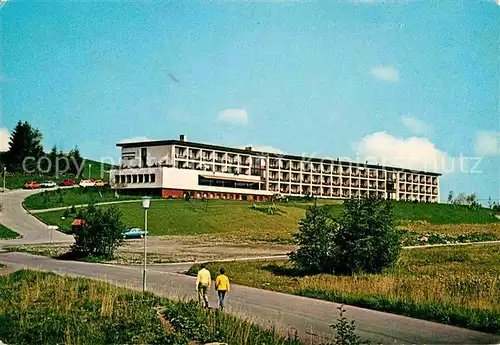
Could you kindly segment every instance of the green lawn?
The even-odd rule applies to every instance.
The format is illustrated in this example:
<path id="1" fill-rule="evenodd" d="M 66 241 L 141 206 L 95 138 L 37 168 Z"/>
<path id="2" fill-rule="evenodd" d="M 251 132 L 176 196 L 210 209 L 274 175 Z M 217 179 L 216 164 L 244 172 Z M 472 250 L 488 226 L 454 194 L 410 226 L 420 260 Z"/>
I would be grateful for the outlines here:
<path id="1" fill-rule="evenodd" d="M 487 208 L 480 208 L 476 210 L 471 209 L 467 206 L 461 205 L 455 205 L 435 203 L 424 203 L 402 202 L 394 202 L 394 207 L 395 219 L 405 223 L 415 221 L 424 221 L 434 225 L 447 224 L 462 224 L 460 223 L 474 224 L 495 223 L 500 221 L 494 217 L 491 210 Z M 336 217 L 340 216 L 342 210 L 342 206 L 337 204 L 324 206 L 329 208 L 331 214 Z"/>
<path id="2" fill-rule="evenodd" d="M 15 232 L 1 224 L 0 225 L 0 239 L 12 239 L 16 238 L 20 236 L 19 234 Z"/>
<path id="3" fill-rule="evenodd" d="M 404 250 L 397 266 L 383 274 L 348 276 L 321 275 L 305 276 L 296 271 L 289 262 L 277 261 L 210 263 L 208 267 L 214 276 L 222 265 L 232 282 L 238 284 L 354 305 L 483 331 L 500 334 L 500 255 L 500 244 L 480 245 Z M 188 274 L 195 274 L 200 266 L 196 265 L 189 270 Z"/>
<path id="4" fill-rule="evenodd" d="M 16 189 L 23 188 L 24 184 L 30 181 L 35 181 L 40 182 L 47 181 L 53 181 L 57 183 L 65 179 L 75 179 L 74 175 L 63 174 L 59 176 L 53 176 L 36 173 L 31 174 L 17 173 L 10 173 L 8 171 L 5 180 L 7 189 Z M 111 169 L 112 165 L 91 160 L 85 159 L 83 168 L 81 178 L 85 179 L 89 178 L 89 164 L 93 165 L 90 170 L 91 178 L 96 179 L 108 180 L 109 176 L 107 172 Z"/>
<path id="5" fill-rule="evenodd" d="M 239 235 L 239 236 L 270 241 L 278 241 L 282 239 L 290 239 L 290 235 L 297 230 L 299 221 L 305 214 L 306 204 L 283 203 L 277 204 L 278 211 L 272 216 L 265 211 L 268 204 L 258 204 L 258 209 L 252 209 L 252 203 L 244 201 L 209 200 L 206 204 L 200 201 L 188 202 L 181 200 L 154 200 L 149 211 L 148 231 L 153 235 L 185 235 L 208 234 Z M 497 219 L 492 216 L 488 217 L 489 211 L 485 209 L 474 211 L 459 207 L 455 207 L 448 205 L 442 205 L 395 203 L 396 213 L 401 220 L 418 218 L 410 212 L 415 212 L 419 215 L 426 216 L 424 211 L 432 208 L 432 206 L 445 213 L 450 222 L 455 223 L 462 221 L 466 223 L 483 222 L 488 221 L 498 223 Z M 122 211 L 125 224 L 130 227 L 144 227 L 144 212 L 139 202 L 114 205 Z M 61 220 L 62 211 L 56 211 L 37 214 L 40 219 L 50 224 L 59 225 L 61 229 L 69 229 L 71 219 Z M 439 222 L 443 219 L 437 212 L 429 212 L 436 217 L 426 217 L 432 222 Z M 332 212 L 340 213 L 342 209 L 340 205 L 327 205 Z M 480 223 L 476 232 L 481 233 Z M 484 232 L 491 233 L 490 229 Z M 406 208 L 409 212 L 403 212 Z"/>
<path id="6" fill-rule="evenodd" d="M 119 198 L 116 198 L 115 191 L 108 187 L 87 187 L 83 188 L 79 187 L 71 188 L 63 188 L 54 190 L 50 190 L 28 196 L 24 202 L 24 207 L 32 210 L 52 208 L 86 204 L 90 203 L 91 201 L 102 202 L 140 199 L 140 197 L 138 196 L 119 195 Z"/>
<path id="7" fill-rule="evenodd" d="M 33 271 L 21 270 L 6 276 L 0 276 L 0 339 L 8 344 L 97 344 L 203 344 L 211 342 L 224 342 L 230 344 L 253 345 L 301 345 L 299 341 L 282 338 L 275 333 L 224 313 L 199 309 L 195 301 L 185 302 L 174 302 L 149 293 L 143 294 L 111 285 L 103 282 Z"/>

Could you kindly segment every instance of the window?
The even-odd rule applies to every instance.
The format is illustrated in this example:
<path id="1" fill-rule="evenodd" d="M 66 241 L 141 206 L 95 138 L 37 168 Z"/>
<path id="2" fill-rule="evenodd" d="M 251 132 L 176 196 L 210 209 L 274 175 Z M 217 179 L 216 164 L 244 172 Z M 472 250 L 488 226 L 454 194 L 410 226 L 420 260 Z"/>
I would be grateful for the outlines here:
<path id="1" fill-rule="evenodd" d="M 155 174 L 150 174 L 150 181 L 151 183 L 155 183 Z"/>
<path id="2" fill-rule="evenodd" d="M 144 177 L 144 181 L 145 183 L 149 183 L 150 181 L 150 176 L 149 174 L 145 174 Z"/>
<path id="3" fill-rule="evenodd" d="M 120 179 L 120 175 L 115 175 L 115 184 L 118 184 Z"/>
<path id="4" fill-rule="evenodd" d="M 137 176 L 135 173 L 133 176 L 132 174 L 132 179 L 133 183 L 137 183 L 137 179 L 138 181 Z"/>
<path id="5" fill-rule="evenodd" d="M 126 183 L 131 183 L 131 175 L 126 175 Z"/>
<path id="6" fill-rule="evenodd" d="M 144 182 L 143 179 L 144 181 L 144 176 L 143 174 L 139 174 L 138 177 L 138 181 L 139 183 L 143 183 Z"/>
<path id="7" fill-rule="evenodd" d="M 124 184 L 125 182 L 126 184 L 126 175 L 120 175 L 120 182 Z"/>

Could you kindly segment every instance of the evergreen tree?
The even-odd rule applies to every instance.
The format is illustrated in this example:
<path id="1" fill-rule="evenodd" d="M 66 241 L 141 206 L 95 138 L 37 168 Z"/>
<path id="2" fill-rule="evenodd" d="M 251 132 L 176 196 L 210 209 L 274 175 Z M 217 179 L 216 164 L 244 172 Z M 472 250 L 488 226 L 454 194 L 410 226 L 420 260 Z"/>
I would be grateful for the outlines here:
<path id="1" fill-rule="evenodd" d="M 75 175 L 77 175 L 81 166 L 85 163 L 84 162 L 77 145 L 73 150 L 71 150 L 69 155 L 70 161 L 70 172 Z M 77 178 L 79 177 L 78 175 Z"/>
<path id="2" fill-rule="evenodd" d="M 57 147 L 54 145 L 51 151 L 48 156 L 48 157 L 50 161 L 50 168 L 51 166 L 50 172 L 52 175 L 56 174 L 57 162 L 58 155 L 57 151 Z"/>
<path id="3" fill-rule="evenodd" d="M 33 169 L 36 165 L 38 160 L 44 155 L 42 143 L 42 135 L 40 131 L 30 125 L 27 121 L 23 122 L 19 121 L 13 131 L 9 143 L 9 150 L 6 155 L 6 162 L 10 170 L 15 171 L 22 171 L 23 167 L 23 161 L 28 158 L 31 158 L 26 161 L 26 169 Z"/>

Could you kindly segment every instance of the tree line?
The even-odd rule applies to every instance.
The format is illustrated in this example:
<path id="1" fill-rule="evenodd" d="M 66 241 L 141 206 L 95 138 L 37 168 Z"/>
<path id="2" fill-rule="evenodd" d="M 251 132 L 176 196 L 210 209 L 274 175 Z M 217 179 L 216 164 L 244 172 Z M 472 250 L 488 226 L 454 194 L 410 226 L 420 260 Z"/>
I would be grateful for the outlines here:
<path id="1" fill-rule="evenodd" d="M 10 137 L 8 152 L 1 153 L 2 171 L 5 166 L 9 172 L 35 172 L 50 175 L 56 175 L 62 173 L 77 175 L 81 172 L 79 169 L 82 165 L 84 161 L 77 146 L 73 149 L 66 153 L 54 146 L 49 153 L 45 152 L 42 143 L 43 136 L 40 130 L 34 127 L 27 121 L 18 121 Z"/>

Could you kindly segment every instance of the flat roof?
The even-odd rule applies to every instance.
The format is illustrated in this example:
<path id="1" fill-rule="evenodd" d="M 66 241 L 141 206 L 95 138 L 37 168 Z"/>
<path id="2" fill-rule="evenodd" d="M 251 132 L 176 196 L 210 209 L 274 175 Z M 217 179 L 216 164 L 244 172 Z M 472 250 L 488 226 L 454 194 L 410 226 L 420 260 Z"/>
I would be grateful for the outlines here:
<path id="1" fill-rule="evenodd" d="M 210 150 L 228 151 L 230 152 L 258 156 L 268 156 L 274 158 L 281 158 L 300 161 L 305 160 L 317 163 L 335 163 L 363 168 L 382 169 L 393 171 L 413 173 L 424 173 L 433 176 L 441 176 L 441 173 L 432 172 L 420 170 L 416 170 L 373 164 L 360 163 L 322 158 L 304 157 L 295 155 L 274 153 L 270 152 L 242 149 L 194 142 L 178 140 L 152 140 L 150 141 L 124 143 L 117 143 L 116 146 L 124 148 L 132 148 L 154 146 L 166 146 L 171 145 L 186 146 Z"/>

